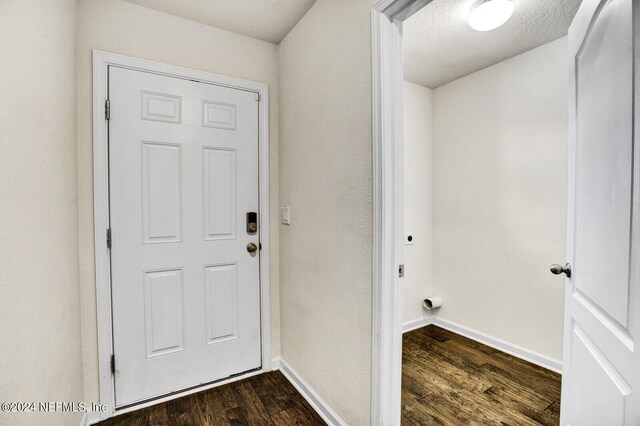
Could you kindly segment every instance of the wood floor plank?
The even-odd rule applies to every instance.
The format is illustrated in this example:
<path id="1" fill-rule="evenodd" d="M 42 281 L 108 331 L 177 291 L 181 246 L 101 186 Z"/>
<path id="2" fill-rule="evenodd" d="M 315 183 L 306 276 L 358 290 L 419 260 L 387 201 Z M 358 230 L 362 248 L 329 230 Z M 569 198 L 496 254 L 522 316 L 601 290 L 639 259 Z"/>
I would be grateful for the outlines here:
<path id="1" fill-rule="evenodd" d="M 209 425 L 228 424 L 229 422 L 226 416 L 226 412 L 221 399 L 220 393 L 215 389 L 208 392 L 202 392 L 195 394 L 196 398 L 195 401 L 201 413 L 204 424 Z"/>
<path id="2" fill-rule="evenodd" d="M 111 418 L 98 424 L 102 426 L 167 426 L 190 425 L 219 426 L 286 426 L 290 425 L 313 426 L 327 425 L 315 411 L 279 371 L 274 371 L 197 393 Z"/>
<path id="3" fill-rule="evenodd" d="M 518 382 L 522 386 L 530 388 L 540 394 L 549 395 L 553 399 L 560 397 L 560 375 L 558 374 L 495 349 L 471 340 L 463 336 L 459 336 L 446 330 L 438 329 L 452 337 L 447 342 L 441 345 L 444 350 L 454 353 L 467 360 L 469 365 L 481 366 L 509 376 L 513 380 Z M 433 333 L 433 329 L 438 327 L 432 326 L 424 332 L 428 335 Z"/>
<path id="4" fill-rule="evenodd" d="M 228 419 L 230 425 L 236 426 L 252 424 L 251 420 L 248 416 L 247 409 L 243 406 L 237 406 L 226 410 L 226 415 Z"/>
<path id="5" fill-rule="evenodd" d="M 168 402 L 165 408 L 168 422 L 173 425 L 186 426 L 190 424 L 190 422 L 197 421 L 202 416 L 198 409 L 197 404 L 195 404 L 193 395 L 189 395 L 189 396 Z"/>
<path id="6" fill-rule="evenodd" d="M 230 410 L 238 407 L 242 405 L 242 400 L 238 392 L 237 386 L 224 385 L 217 389 L 220 396 L 222 404 L 225 410 Z"/>
<path id="7" fill-rule="evenodd" d="M 149 425 L 164 424 L 168 422 L 168 419 L 166 413 L 166 407 L 163 405 L 157 405 L 159 406 L 150 407 L 148 410 L 148 417 Z"/>
<path id="8" fill-rule="evenodd" d="M 295 409 L 291 408 L 279 412 L 275 414 L 272 418 L 275 426 L 289 426 L 293 425 L 308 426 L 312 426 L 318 423 L 311 422 L 306 416 L 302 416 Z"/>
<path id="9" fill-rule="evenodd" d="M 299 420 L 295 412 L 295 410 L 291 409 L 285 409 L 275 414 L 272 418 L 275 426 L 299 425 L 303 424 L 301 420 Z"/>
<path id="10" fill-rule="evenodd" d="M 308 426 L 325 425 L 325 423 L 313 408 L 303 399 L 296 398 L 291 401 L 291 407 L 272 416 L 275 425 L 299 425 Z"/>
<path id="11" fill-rule="evenodd" d="M 405 334 L 403 340 L 402 423 L 408 425 L 557 425 L 559 421 L 560 375 L 448 331 L 434 326 L 428 326 Z"/>
<path id="12" fill-rule="evenodd" d="M 428 404 L 424 404 L 422 400 L 413 400 L 409 401 L 403 397 L 402 414 L 402 421 L 403 425 L 414 425 L 419 426 L 427 424 L 430 425 L 446 425 L 443 419 L 435 416 L 430 413 L 429 406 Z"/>
<path id="13" fill-rule="evenodd" d="M 432 382 L 433 393 L 422 400 L 422 404 L 428 404 L 436 412 L 444 416 L 443 420 L 452 421 L 456 424 L 473 422 L 480 424 L 501 424 L 505 417 L 515 420 L 520 424 L 527 425 L 535 425 L 536 423 L 530 421 L 530 418 L 510 405 L 501 405 L 486 396 L 484 392 L 463 387 L 460 382 L 441 379 Z"/>
<path id="14" fill-rule="evenodd" d="M 252 386 L 246 382 L 239 382 L 237 387 L 240 395 L 243 401 L 243 405 L 246 409 L 252 424 L 261 425 L 272 425 L 273 423 L 269 414 L 260 400 Z"/>
<path id="15" fill-rule="evenodd" d="M 560 405 L 559 401 L 555 401 L 549 405 L 545 410 L 547 412 L 552 414 L 557 417 L 559 417 L 560 413 Z"/>
<path id="16" fill-rule="evenodd" d="M 493 382 L 494 386 L 489 390 L 484 393 L 488 392 L 495 397 L 510 401 L 515 404 L 520 404 L 527 405 L 538 410 L 545 410 L 554 400 L 559 399 L 559 395 L 556 397 L 543 394 L 537 392 L 528 386 L 513 381 L 503 375 L 485 369 L 486 366 L 479 371 L 488 380 Z"/>
<path id="17" fill-rule="evenodd" d="M 251 383 L 257 395 L 268 412 L 272 415 L 276 414 L 281 411 L 287 410 L 293 406 L 293 400 L 300 397 L 291 384 L 281 375 L 269 375 L 269 376 L 251 381 Z M 284 381 L 280 380 L 281 377 Z"/>

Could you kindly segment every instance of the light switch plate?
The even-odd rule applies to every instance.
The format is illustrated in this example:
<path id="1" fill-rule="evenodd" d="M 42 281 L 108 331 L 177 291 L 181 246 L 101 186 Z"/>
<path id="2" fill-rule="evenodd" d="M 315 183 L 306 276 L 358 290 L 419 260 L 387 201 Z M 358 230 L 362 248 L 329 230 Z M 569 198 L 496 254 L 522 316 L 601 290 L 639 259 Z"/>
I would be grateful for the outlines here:
<path id="1" fill-rule="evenodd" d="M 290 207 L 286 205 L 284 205 L 281 209 L 281 223 L 285 225 L 290 225 Z"/>

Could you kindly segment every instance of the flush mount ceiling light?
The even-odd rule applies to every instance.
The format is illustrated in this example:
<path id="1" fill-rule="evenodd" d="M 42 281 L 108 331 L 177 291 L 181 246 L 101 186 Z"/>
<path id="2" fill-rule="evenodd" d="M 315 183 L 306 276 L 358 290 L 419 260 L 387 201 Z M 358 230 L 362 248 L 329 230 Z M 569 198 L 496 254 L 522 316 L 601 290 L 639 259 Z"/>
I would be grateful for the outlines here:
<path id="1" fill-rule="evenodd" d="M 477 31 L 489 31 L 499 27 L 508 21 L 512 15 L 514 10 L 514 6 L 511 0 L 477 0 L 471 8 L 469 16 L 469 24 L 471 28 Z"/>

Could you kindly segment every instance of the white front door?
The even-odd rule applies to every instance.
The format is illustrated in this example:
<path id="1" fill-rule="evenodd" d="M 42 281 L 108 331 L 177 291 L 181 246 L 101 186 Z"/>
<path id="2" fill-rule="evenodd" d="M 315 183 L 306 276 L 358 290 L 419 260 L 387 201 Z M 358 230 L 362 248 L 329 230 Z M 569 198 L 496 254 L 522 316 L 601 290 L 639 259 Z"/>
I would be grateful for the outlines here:
<path id="1" fill-rule="evenodd" d="M 565 332 L 561 424 L 578 426 L 601 425 L 640 425 L 640 244 L 639 221 L 640 189 L 637 135 L 634 130 L 639 123 L 638 98 L 638 51 L 639 31 L 640 3 L 633 0 L 584 0 L 569 31 L 570 75 L 570 92 L 569 123 L 571 164 L 568 233 L 568 261 L 572 266 L 571 278 L 567 278 L 565 298 Z"/>
<path id="2" fill-rule="evenodd" d="M 113 333 L 116 407 L 120 407 L 224 378 L 261 367 L 259 250 L 250 254 L 251 244 L 259 245 L 258 232 L 247 227 L 248 212 L 258 213 L 258 101 L 255 93 L 111 66 L 109 70 L 109 94 L 111 115 L 109 123 L 109 158 Z"/>

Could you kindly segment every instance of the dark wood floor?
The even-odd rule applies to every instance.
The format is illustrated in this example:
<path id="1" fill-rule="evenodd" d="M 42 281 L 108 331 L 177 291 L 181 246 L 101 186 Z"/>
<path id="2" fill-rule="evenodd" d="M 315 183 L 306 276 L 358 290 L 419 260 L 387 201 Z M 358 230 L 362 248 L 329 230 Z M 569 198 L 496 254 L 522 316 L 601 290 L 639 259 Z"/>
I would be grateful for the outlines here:
<path id="1" fill-rule="evenodd" d="M 129 426 L 147 425 L 151 426 L 172 425 L 243 425 L 278 426 L 301 425 L 307 426 L 324 425 L 326 424 L 283 375 L 278 371 L 263 374 L 147 408 L 112 418 L 98 424 L 104 426 L 124 425 Z"/>
<path id="2" fill-rule="evenodd" d="M 432 325 L 404 334 L 403 340 L 402 425 L 558 425 L 561 376 L 557 374 L 461 336 Z M 279 426 L 302 425 L 307 426 L 326 425 L 320 417 L 281 373 L 277 371 L 260 375 L 112 418 L 99 424 L 104 426 L 219 425 L 266 425 Z"/>
<path id="3" fill-rule="evenodd" d="M 432 325 L 404 334 L 403 342 L 402 423 L 407 425 L 558 425 L 561 376 L 543 368 Z"/>

